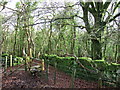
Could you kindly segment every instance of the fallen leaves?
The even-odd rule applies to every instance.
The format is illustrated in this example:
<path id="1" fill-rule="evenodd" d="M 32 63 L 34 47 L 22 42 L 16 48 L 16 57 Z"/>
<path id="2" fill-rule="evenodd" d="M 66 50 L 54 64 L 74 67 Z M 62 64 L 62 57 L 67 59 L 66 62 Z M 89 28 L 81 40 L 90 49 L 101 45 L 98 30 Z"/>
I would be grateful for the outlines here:
<path id="1" fill-rule="evenodd" d="M 37 76 L 35 77 L 30 74 L 30 72 L 26 72 L 23 70 L 19 70 L 15 72 L 11 75 L 6 77 L 6 79 L 3 75 L 2 86 L 4 88 L 70 88 L 71 86 L 71 76 L 68 75 L 63 72 L 60 71 L 56 69 L 56 84 L 54 84 L 54 76 L 55 68 L 51 66 L 49 67 L 48 80 L 49 78 L 48 82 L 46 79 L 46 75 L 45 70 L 43 73 L 42 71 L 42 76 Z M 78 78 L 76 78 L 74 84 L 76 85 L 73 87 L 78 88 L 97 88 L 97 83 L 93 82 L 87 82 L 89 81 L 82 80 Z M 13 67 L 11 68 L 13 69 L 17 67 L 17 66 Z M 34 62 L 39 64 L 39 62 L 35 62 L 37 61 Z"/>

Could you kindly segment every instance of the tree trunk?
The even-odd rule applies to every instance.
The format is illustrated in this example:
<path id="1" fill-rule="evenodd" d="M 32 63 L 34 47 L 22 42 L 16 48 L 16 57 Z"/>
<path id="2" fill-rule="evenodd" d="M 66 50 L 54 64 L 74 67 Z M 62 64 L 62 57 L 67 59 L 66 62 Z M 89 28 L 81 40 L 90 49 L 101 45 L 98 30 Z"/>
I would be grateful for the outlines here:
<path id="1" fill-rule="evenodd" d="M 2 17 L 0 15 L 0 55 L 2 55 L 2 47 L 3 39 L 2 36 L 3 38 L 2 26 Z"/>
<path id="2" fill-rule="evenodd" d="M 51 43 L 52 31 L 52 22 L 50 22 L 50 33 L 48 41 L 48 54 L 51 54 L 52 48 Z"/>
<path id="3" fill-rule="evenodd" d="M 102 57 L 102 53 L 101 46 L 100 42 L 96 39 L 91 39 L 92 42 L 91 47 L 91 51 L 92 59 L 101 59 Z"/>
<path id="4" fill-rule="evenodd" d="M 120 45 L 118 45 L 118 54 L 117 59 L 117 63 L 120 63 Z"/>
<path id="5" fill-rule="evenodd" d="M 117 50 L 117 55 L 118 53 L 117 57 L 117 61 L 116 59 L 117 63 L 120 63 L 120 26 L 118 24 L 118 43 L 117 47 L 118 45 Z M 119 20 L 119 22 L 120 22 L 120 21 Z"/>
<path id="6" fill-rule="evenodd" d="M 13 47 L 13 54 L 16 55 L 16 48 L 17 40 L 16 42 L 17 38 L 17 28 L 16 26 L 15 32 L 15 36 L 14 41 L 15 39 Z"/>

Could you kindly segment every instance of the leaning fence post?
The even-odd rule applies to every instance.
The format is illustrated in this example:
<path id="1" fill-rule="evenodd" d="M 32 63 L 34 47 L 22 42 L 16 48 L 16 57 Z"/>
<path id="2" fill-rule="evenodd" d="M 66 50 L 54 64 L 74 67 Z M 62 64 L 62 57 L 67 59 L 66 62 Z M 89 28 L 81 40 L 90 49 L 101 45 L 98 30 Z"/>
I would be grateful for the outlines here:
<path id="1" fill-rule="evenodd" d="M 74 88 L 74 84 L 76 73 L 76 63 L 75 60 L 73 65 L 72 72 L 72 77 L 71 88 Z"/>
<path id="2" fill-rule="evenodd" d="M 5 60 L 5 69 L 7 69 L 7 59 L 8 59 L 6 55 Z"/>
<path id="3" fill-rule="evenodd" d="M 55 64 L 55 68 L 54 77 L 54 84 L 56 84 L 56 74 L 57 62 L 53 63 Z"/>

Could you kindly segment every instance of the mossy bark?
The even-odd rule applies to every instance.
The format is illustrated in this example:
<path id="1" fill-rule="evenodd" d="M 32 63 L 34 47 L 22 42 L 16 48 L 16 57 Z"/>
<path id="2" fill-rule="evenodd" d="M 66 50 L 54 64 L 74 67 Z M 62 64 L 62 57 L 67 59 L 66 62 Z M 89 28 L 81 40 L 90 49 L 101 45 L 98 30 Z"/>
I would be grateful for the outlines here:
<path id="1" fill-rule="evenodd" d="M 91 50 L 92 59 L 101 59 L 102 58 L 102 54 L 101 45 L 99 41 L 95 39 L 90 40 L 92 41 Z"/>

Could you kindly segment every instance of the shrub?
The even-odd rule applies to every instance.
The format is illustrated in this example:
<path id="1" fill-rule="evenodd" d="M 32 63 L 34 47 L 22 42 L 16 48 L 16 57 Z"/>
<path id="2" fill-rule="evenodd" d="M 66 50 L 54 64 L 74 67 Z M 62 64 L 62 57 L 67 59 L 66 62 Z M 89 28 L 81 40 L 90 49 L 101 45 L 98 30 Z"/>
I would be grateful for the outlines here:
<path id="1" fill-rule="evenodd" d="M 21 57 L 18 57 L 14 58 L 14 65 L 17 65 L 22 63 L 23 62 L 23 58 Z"/>

